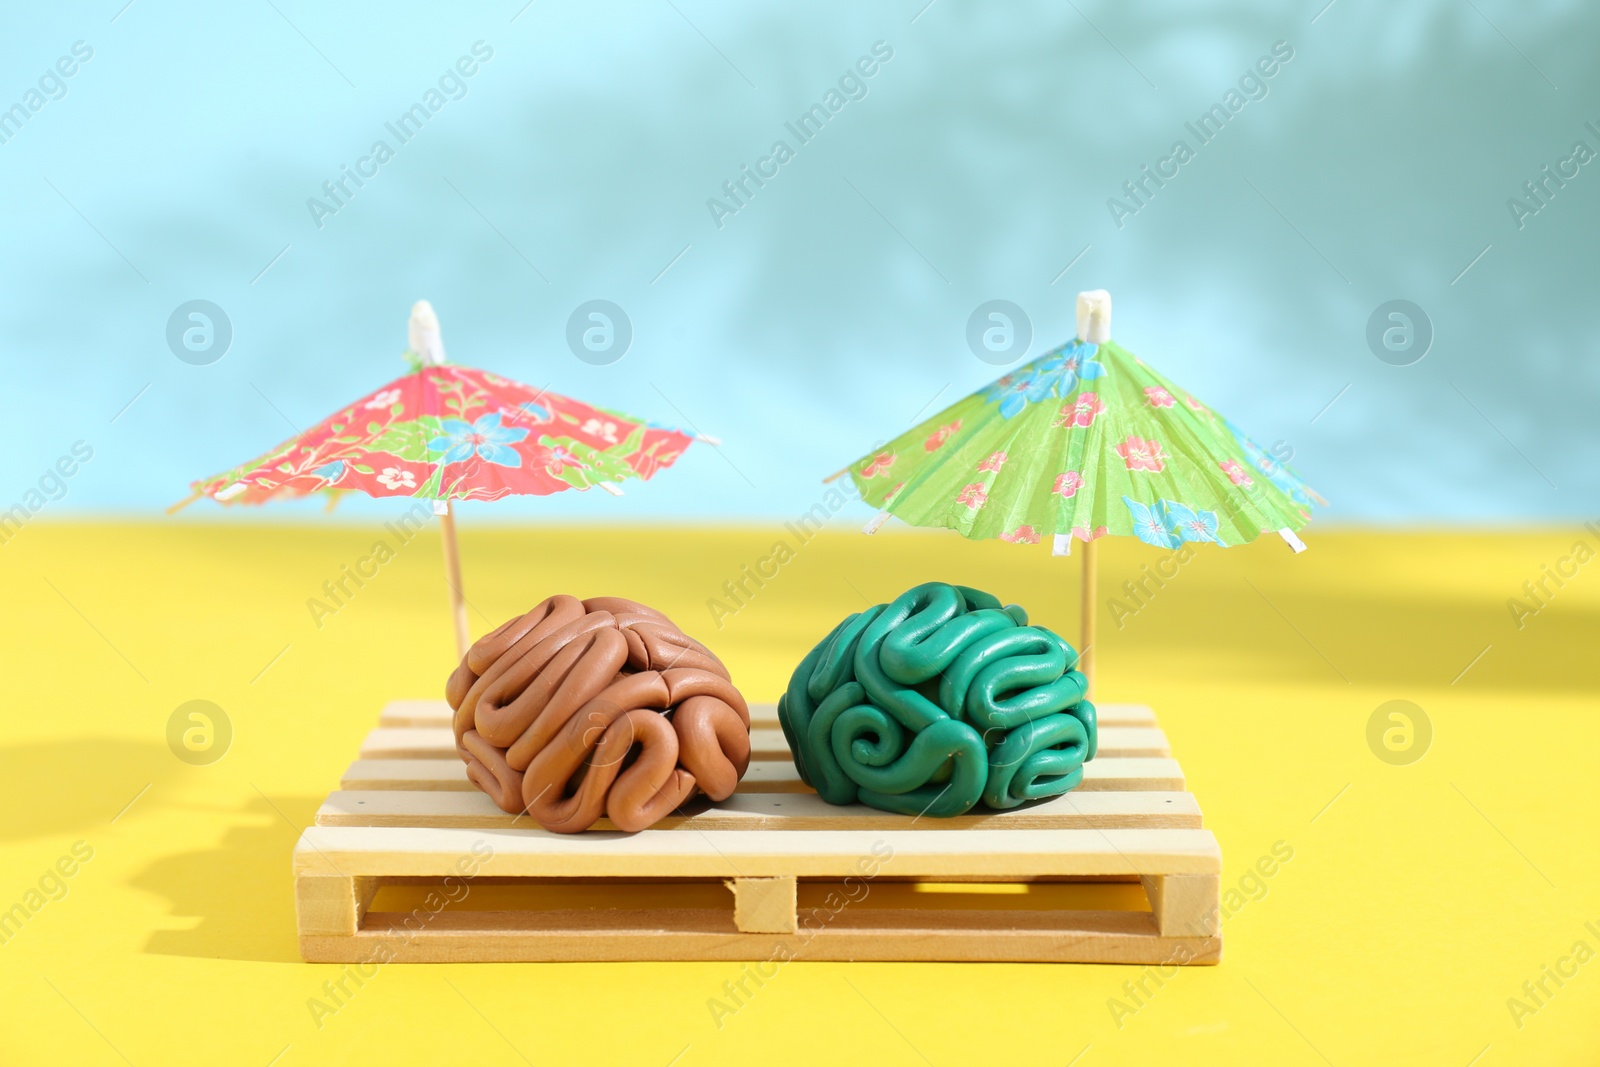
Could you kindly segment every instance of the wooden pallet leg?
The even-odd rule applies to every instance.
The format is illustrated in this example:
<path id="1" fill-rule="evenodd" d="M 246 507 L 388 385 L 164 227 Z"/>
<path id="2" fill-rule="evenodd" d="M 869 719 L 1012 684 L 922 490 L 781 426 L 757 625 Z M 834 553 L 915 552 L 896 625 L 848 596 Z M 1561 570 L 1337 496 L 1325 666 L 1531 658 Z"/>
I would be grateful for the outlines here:
<path id="1" fill-rule="evenodd" d="M 328 935 L 352 936 L 358 932 L 361 922 L 377 891 L 379 879 L 372 877 L 302 874 L 296 878 L 296 898 L 299 933 L 303 936 Z"/>
<path id="2" fill-rule="evenodd" d="M 1161 935 L 1165 937 L 1213 937 L 1219 932 L 1220 904 L 1220 879 L 1218 874 L 1171 874 L 1147 876 L 1141 878 Z"/>
<path id="3" fill-rule="evenodd" d="M 740 931 L 747 933 L 794 933 L 797 929 L 797 879 L 793 876 L 737 878 L 727 884 L 735 896 L 735 924 Z"/>

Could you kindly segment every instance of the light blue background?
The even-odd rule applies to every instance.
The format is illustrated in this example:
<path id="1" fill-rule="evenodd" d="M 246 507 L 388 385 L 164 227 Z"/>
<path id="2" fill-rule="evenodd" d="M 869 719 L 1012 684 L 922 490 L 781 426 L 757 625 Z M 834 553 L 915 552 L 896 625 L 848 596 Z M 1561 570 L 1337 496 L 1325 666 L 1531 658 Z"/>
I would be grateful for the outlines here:
<path id="1" fill-rule="evenodd" d="M 1075 291 L 1103 286 L 1114 292 L 1116 337 L 1268 444 L 1282 441 L 1340 521 L 1497 523 L 1598 517 L 1596 257 L 1600 162 L 1590 164 L 1519 231 L 1505 202 L 1600 123 L 1599 11 L 1577 4 L 1475 0 L 1266 4 L 931 4 L 734 5 L 685 0 L 595 4 L 340 5 L 107 0 L 98 4 L 8 5 L 0 48 L 0 107 L 10 106 L 78 39 L 95 55 L 0 151 L 0 416 L 6 429 L 0 507 L 11 504 L 80 437 L 97 453 L 46 513 L 158 511 L 197 478 L 246 459 L 400 372 L 408 305 L 424 295 L 438 307 L 451 357 L 591 401 L 722 437 L 621 499 L 574 493 L 473 509 L 479 518 L 792 518 L 819 499 L 821 476 L 999 373 L 967 351 L 965 322 L 980 301 L 1009 298 L 1033 317 L 1036 353 L 1072 334 Z M 1278 39 L 1295 50 L 1269 89 L 1119 230 L 1105 201 L 1156 159 Z M 828 127 L 719 231 L 705 204 L 880 39 L 895 55 Z M 480 38 L 495 57 L 320 231 L 305 203 Z M 1428 357 L 1408 368 L 1382 364 L 1365 345 L 1368 314 L 1392 297 L 1417 301 L 1437 331 Z M 564 344 L 568 314 L 593 297 L 624 306 L 636 330 L 631 352 L 612 367 L 586 366 Z M 178 361 L 164 342 L 168 314 L 194 297 L 222 305 L 236 334 L 224 360 L 201 368 Z M 242 513 L 250 518 L 303 515 L 304 503 Z M 348 513 L 371 517 L 398 505 L 359 500 Z"/>

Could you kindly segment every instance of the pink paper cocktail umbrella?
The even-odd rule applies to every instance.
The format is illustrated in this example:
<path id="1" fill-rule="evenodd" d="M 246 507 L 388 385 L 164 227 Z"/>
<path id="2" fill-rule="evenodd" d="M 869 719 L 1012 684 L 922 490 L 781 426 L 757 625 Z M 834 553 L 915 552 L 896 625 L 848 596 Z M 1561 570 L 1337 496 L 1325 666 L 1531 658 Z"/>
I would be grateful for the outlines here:
<path id="1" fill-rule="evenodd" d="M 457 645 L 464 656 L 469 640 L 453 514 L 454 500 L 497 500 L 509 495 L 546 495 L 570 489 L 600 488 L 621 496 L 617 483 L 630 478 L 647 479 L 674 462 L 693 440 L 716 441 L 592 405 L 446 360 L 436 315 L 428 301 L 418 301 L 411 311 L 408 352 L 414 370 L 369 393 L 261 456 L 222 473 L 193 483 L 191 496 L 168 511 L 175 511 L 204 496 L 225 504 L 255 504 L 313 493 L 358 491 L 374 497 L 405 497 L 427 500 L 440 518 Z"/>

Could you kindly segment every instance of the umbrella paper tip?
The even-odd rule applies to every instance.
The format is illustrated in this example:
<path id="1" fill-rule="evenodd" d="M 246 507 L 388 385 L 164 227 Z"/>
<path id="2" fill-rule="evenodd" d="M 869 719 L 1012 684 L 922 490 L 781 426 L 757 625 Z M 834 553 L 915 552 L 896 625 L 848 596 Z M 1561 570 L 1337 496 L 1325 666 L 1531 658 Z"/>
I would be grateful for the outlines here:
<path id="1" fill-rule="evenodd" d="M 431 303 L 426 300 L 419 300 L 412 306 L 408 328 L 408 347 L 420 357 L 425 365 L 436 365 L 445 362 L 445 355 L 441 337 L 439 321 Z"/>
<path id="2" fill-rule="evenodd" d="M 1111 332 L 1111 297 L 1108 291 L 1102 289 L 1079 292 L 1076 303 L 1078 340 L 1087 343 L 1099 344 L 1109 340 Z"/>

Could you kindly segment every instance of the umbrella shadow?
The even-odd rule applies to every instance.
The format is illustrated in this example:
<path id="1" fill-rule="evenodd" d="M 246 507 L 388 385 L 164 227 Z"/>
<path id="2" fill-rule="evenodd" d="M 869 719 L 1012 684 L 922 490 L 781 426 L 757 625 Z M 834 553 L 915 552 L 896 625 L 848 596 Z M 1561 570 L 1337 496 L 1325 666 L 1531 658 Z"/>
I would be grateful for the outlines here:
<path id="1" fill-rule="evenodd" d="M 1146 680 L 1171 681 L 1188 671 L 1199 681 L 1235 680 L 1242 693 L 1264 685 L 1316 685 L 1390 688 L 1397 697 L 1428 688 L 1469 696 L 1483 693 L 1578 695 L 1600 688 L 1600 663 L 1588 652 L 1600 642 L 1600 607 L 1562 590 L 1519 629 L 1506 598 L 1521 595 L 1520 572 L 1509 572 L 1502 587 L 1474 580 L 1442 581 L 1460 568 L 1488 568 L 1510 551 L 1530 554 L 1525 573 L 1537 576 L 1538 550 L 1486 542 L 1466 550 L 1430 536 L 1388 538 L 1329 532 L 1315 535 L 1314 550 L 1298 557 L 1271 543 L 1221 550 L 1207 545 L 1183 565 L 1140 544 L 1107 542 L 1100 561 L 1098 610 L 1101 665 L 1112 691 L 1135 699 Z M 928 578 L 976 585 L 1028 608 L 1032 619 L 1078 645 L 1078 561 L 1045 558 L 998 543 L 965 543 L 949 534 L 940 566 L 929 568 L 930 552 L 906 539 L 884 542 L 911 550 L 877 556 L 870 571 L 840 546 L 847 534 L 832 535 L 728 624 L 729 641 L 780 664 L 815 640 L 794 621 L 855 612 Z M 1445 553 L 1450 545 L 1467 552 L 1459 562 Z"/>
<path id="2" fill-rule="evenodd" d="M 215 846 L 164 856 L 137 874 L 129 884 L 167 898 L 171 915 L 193 921 L 187 928 L 155 930 L 144 951 L 158 955 L 279 963 L 300 963 L 290 856 L 303 826 L 312 820 L 321 798 L 291 796 L 249 800 Z"/>
<path id="3" fill-rule="evenodd" d="M 1229 664 L 1243 677 L 1294 684 L 1351 682 L 1358 685 L 1447 689 L 1461 681 L 1463 692 L 1488 690 L 1553 694 L 1591 692 L 1600 682 L 1600 669 L 1585 652 L 1600 641 L 1600 612 L 1578 602 L 1562 603 L 1518 630 L 1502 601 L 1415 593 L 1407 590 L 1373 591 L 1294 587 L 1279 577 L 1254 579 L 1254 589 L 1236 576 L 1218 575 L 1162 592 L 1118 626 L 1105 626 L 1107 644 L 1126 656 L 1135 647 L 1140 657 L 1158 662 L 1175 655 Z M 1208 618 L 1210 625 L 1195 625 L 1196 618 Z"/>
<path id="4" fill-rule="evenodd" d="M 0 842 L 71 834 L 106 827 L 152 787 L 166 781 L 177 769 L 175 760 L 163 745 L 110 737 L 93 737 L 24 743 L 0 748 L 0 801 L 8 811 L 25 812 L 27 817 L 0 821 Z"/>

